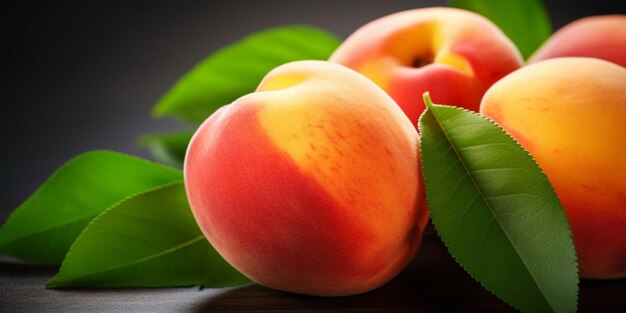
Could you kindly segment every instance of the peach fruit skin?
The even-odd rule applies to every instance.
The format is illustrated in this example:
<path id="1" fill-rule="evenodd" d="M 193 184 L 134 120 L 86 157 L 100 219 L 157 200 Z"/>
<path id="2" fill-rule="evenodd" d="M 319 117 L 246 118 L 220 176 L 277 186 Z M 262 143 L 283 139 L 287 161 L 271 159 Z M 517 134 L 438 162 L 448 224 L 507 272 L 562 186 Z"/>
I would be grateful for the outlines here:
<path id="1" fill-rule="evenodd" d="M 196 132 L 189 146 L 184 167 L 186 189 L 193 213 L 204 234 L 219 253 L 232 265 L 255 282 L 275 289 L 311 295 L 338 296 L 366 292 L 383 284 L 402 270 L 417 250 L 428 216 L 423 204 L 425 198 L 419 163 L 419 140 L 417 132 L 390 97 L 363 76 L 343 66 L 321 61 L 299 61 L 280 66 L 267 74 L 255 93 L 249 94 L 222 108 L 207 119 Z"/>
<path id="2" fill-rule="evenodd" d="M 434 103 L 458 106 L 477 111 L 484 92 L 499 79 L 522 66 L 523 61 L 519 52 L 512 42 L 491 22 L 482 16 L 465 10 L 449 8 L 420 8 L 388 15 L 365 25 L 352 34 L 330 57 L 330 61 L 344 65 L 358 71 L 372 80 L 390 95 L 400 106 L 416 128 L 418 119 L 425 107 L 422 101 L 422 93 L 429 91 Z"/>
<path id="3" fill-rule="evenodd" d="M 626 67 L 626 15 L 603 15 L 583 18 L 575 21 L 563 27 L 553 34 L 533 55 L 529 61 L 531 63 L 547 59 L 559 57 L 590 57 L 599 58 Z"/>
<path id="4" fill-rule="evenodd" d="M 608 279 L 626 277 L 626 146 L 624 140 L 626 136 L 626 69 L 606 61 L 590 58 L 557 58 L 530 65 L 511 74 L 492 86 L 486 94 L 481 104 L 481 113 L 495 121 L 512 135 L 532 155 L 551 181 L 569 219 L 579 260 L 579 272 L 582 278 Z"/>

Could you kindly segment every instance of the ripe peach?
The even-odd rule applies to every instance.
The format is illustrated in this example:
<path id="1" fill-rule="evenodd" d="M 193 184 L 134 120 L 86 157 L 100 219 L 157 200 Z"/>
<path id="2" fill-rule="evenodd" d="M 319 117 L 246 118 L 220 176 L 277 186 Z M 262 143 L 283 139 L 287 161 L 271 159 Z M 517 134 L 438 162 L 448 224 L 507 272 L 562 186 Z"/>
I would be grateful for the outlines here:
<path id="1" fill-rule="evenodd" d="M 424 108 L 421 95 L 428 90 L 435 103 L 461 106 L 474 111 L 478 111 L 480 101 L 485 91 L 495 82 L 504 76 L 520 67 L 523 63 L 520 53 L 511 41 L 492 23 L 480 15 L 464 10 L 449 8 L 423 8 L 396 13 L 371 22 L 356 31 L 341 45 L 329 60 L 349 67 L 367 76 L 389 94 L 399 105 L 415 126 Z"/>
<path id="2" fill-rule="evenodd" d="M 187 193 L 195 218 L 209 241 L 228 262 L 257 283 L 276 289 L 306 294 L 330 296 L 358 294 L 380 286 L 398 273 L 413 256 L 421 241 L 421 234 L 428 216 L 423 206 L 424 198 L 419 162 L 419 141 L 417 132 L 390 97 L 368 79 L 349 69 L 333 63 L 318 61 L 299 61 L 280 66 L 267 74 L 255 93 L 243 97 L 217 111 L 200 126 L 190 143 L 184 166 Z"/>
<path id="3" fill-rule="evenodd" d="M 591 57 L 603 59 L 620 65 L 626 68 L 626 15 L 606 15 L 588 17 L 577 20 L 563 27 L 556 32 L 534 53 L 529 62 L 535 62 L 547 59 L 559 57 Z"/>
<path id="4" fill-rule="evenodd" d="M 528 150 L 549 178 L 562 204 L 571 226 L 579 261 L 580 277 L 602 279 L 626 277 L 626 146 L 624 142 L 626 135 L 626 69 L 606 61 L 590 58 L 557 58 L 532 64 L 509 75 L 492 86 L 487 92 L 481 104 L 481 113 L 497 122 Z"/>

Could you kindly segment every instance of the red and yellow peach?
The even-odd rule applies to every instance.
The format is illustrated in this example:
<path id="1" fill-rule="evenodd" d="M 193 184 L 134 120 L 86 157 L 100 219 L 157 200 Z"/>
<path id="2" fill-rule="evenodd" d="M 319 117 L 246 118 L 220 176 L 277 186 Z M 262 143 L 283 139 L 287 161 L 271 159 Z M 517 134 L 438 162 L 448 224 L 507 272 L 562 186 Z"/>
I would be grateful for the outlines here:
<path id="1" fill-rule="evenodd" d="M 481 113 L 495 121 L 506 130 L 524 147 L 528 150 L 549 178 L 562 204 L 570 223 L 579 260 L 580 277 L 602 279 L 626 277 L 626 146 L 624 142 L 626 135 L 626 69 L 612 63 L 592 58 L 557 58 L 532 64 L 509 75 L 492 86 L 486 93 L 481 105 Z"/>
<path id="2" fill-rule="evenodd" d="M 380 286 L 401 271 L 418 249 L 428 215 L 424 207 L 424 190 L 419 162 L 419 140 L 416 130 L 389 96 L 365 77 L 340 65 L 319 61 L 301 61 L 280 66 L 269 73 L 261 83 L 256 92 L 243 97 L 217 111 L 200 126 L 190 143 L 184 168 L 187 193 L 195 217 L 208 240 L 229 263 L 256 282 L 275 289 L 305 294 L 331 296 L 358 294 Z"/>
<path id="3" fill-rule="evenodd" d="M 472 12 L 450 8 L 423 8 L 396 13 L 371 22 L 356 31 L 341 45 L 329 60 L 350 67 L 368 77 L 389 94 L 399 105 L 415 126 L 424 108 L 422 101 L 422 93 L 429 91 L 434 102 L 442 104 L 460 106 L 477 112 L 484 92 L 499 79 L 522 66 L 523 62 L 520 53 L 514 45 L 495 25 L 485 18 Z"/>
<path id="4" fill-rule="evenodd" d="M 604 15 L 583 18 L 575 21 L 563 27 L 553 34 L 533 55 L 529 61 L 531 63 L 547 59 L 559 57 L 592 57 L 602 59 L 626 67 L 626 15 Z"/>

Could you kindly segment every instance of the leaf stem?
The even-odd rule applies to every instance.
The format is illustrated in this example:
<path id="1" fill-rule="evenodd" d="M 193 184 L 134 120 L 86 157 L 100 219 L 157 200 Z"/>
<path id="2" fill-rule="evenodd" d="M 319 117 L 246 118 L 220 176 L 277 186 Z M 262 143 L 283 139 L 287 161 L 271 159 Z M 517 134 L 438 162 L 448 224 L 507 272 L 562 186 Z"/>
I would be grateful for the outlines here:
<path id="1" fill-rule="evenodd" d="M 429 91 L 427 91 L 423 93 L 423 98 L 425 105 L 427 109 L 431 109 L 434 104 L 433 103 L 430 97 Z"/>

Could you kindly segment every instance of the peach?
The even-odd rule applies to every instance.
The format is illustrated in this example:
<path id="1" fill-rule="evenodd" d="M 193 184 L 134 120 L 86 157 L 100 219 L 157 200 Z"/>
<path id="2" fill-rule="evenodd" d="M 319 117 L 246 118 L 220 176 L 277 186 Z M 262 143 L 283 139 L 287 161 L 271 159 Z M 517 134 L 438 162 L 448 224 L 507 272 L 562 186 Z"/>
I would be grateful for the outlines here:
<path id="1" fill-rule="evenodd" d="M 203 123 L 192 138 L 186 157 L 184 168 L 187 193 L 195 218 L 208 240 L 229 263 L 257 283 L 276 289 L 312 295 L 333 296 L 358 294 L 380 286 L 402 270 L 418 248 L 428 215 L 423 207 L 424 193 L 419 163 L 419 139 L 416 130 L 389 96 L 365 77 L 343 66 L 323 61 L 299 61 L 280 66 L 267 74 L 256 91 L 239 99 L 217 111 Z"/>
<path id="2" fill-rule="evenodd" d="M 509 75 L 492 86 L 487 92 L 481 104 L 481 113 L 492 119 L 505 129 L 524 147 L 528 150 L 549 178 L 562 204 L 570 223 L 579 260 L 579 272 L 582 278 L 604 279 L 626 277 L 626 146 L 624 142 L 626 135 L 626 69 L 609 62 L 592 58 L 557 58 L 532 64 Z"/>
<path id="3" fill-rule="evenodd" d="M 449 8 L 423 8 L 396 13 L 371 22 L 354 32 L 331 56 L 330 61 L 350 67 L 367 76 L 389 94 L 399 105 L 417 128 L 417 121 L 424 109 L 422 94 L 428 90 L 435 103 L 459 106 L 478 112 L 481 99 L 485 91 L 495 82 L 507 74 L 521 67 L 523 63 L 520 53 L 511 41 L 492 23 L 480 15 L 464 10 Z"/>
<path id="4" fill-rule="evenodd" d="M 583 18 L 575 21 L 563 27 L 553 34 L 533 55 L 529 61 L 531 63 L 547 59 L 559 57 L 591 57 L 598 58 L 618 64 L 626 68 L 626 15 L 604 15 Z"/>

